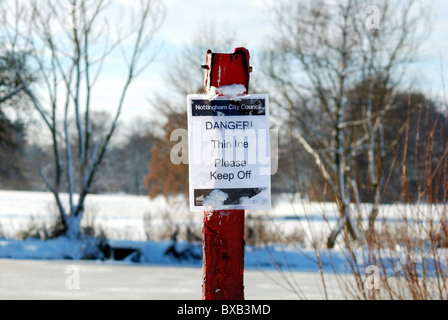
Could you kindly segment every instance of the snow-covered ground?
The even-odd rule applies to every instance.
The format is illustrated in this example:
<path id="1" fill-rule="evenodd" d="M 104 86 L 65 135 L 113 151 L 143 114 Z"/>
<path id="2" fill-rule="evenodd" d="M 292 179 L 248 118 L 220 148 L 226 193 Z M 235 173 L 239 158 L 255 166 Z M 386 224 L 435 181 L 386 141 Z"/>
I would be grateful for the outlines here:
<path id="1" fill-rule="evenodd" d="M 158 212 L 165 209 L 167 205 L 165 199 L 161 197 L 150 202 L 149 197 L 124 195 L 88 195 L 86 202 L 86 211 L 83 221 L 83 225 L 92 220 L 95 226 L 103 228 L 109 237 L 115 239 L 140 240 L 145 240 L 143 221 L 144 215 L 153 212 L 157 215 Z M 32 218 L 34 223 L 43 222 L 48 224 L 52 222 L 57 215 L 57 209 L 55 204 L 53 194 L 46 192 L 30 192 L 8 191 L 0 191 L 0 223 L 1 229 L 6 237 L 13 237 L 16 233 L 29 227 Z M 154 223 L 158 222 L 156 217 Z M 62 198 L 67 200 L 67 196 Z"/>
<path id="2" fill-rule="evenodd" d="M 167 199 L 162 196 L 152 200 L 145 196 L 136 196 L 120 194 L 113 195 L 89 195 L 86 201 L 86 209 L 83 220 L 83 225 L 90 224 L 103 231 L 109 240 L 131 242 L 128 246 L 140 246 L 142 252 L 151 253 L 151 263 L 168 263 L 163 253 L 170 242 L 159 242 L 163 232 L 167 240 L 176 226 L 183 227 L 189 224 L 200 237 L 203 213 L 191 213 L 183 197 Z M 336 222 L 337 210 L 332 203 L 322 204 L 304 202 L 298 196 L 294 199 L 287 196 L 276 198 L 273 209 L 268 212 L 246 212 L 246 216 L 260 219 L 264 224 L 265 231 L 283 235 L 300 234 L 303 239 L 299 245 L 302 251 L 298 251 L 294 248 L 275 245 L 270 246 L 270 253 L 263 248 L 262 250 L 248 246 L 246 252 L 246 264 L 253 266 L 273 266 L 272 254 L 289 258 L 291 265 L 303 265 L 310 262 L 310 259 L 302 259 L 304 251 L 306 256 L 314 256 L 311 250 L 304 248 L 305 242 L 317 234 L 328 231 Z M 0 234 L 9 239 L 14 239 L 19 232 L 29 229 L 31 225 L 50 225 L 58 215 L 51 192 L 39 192 L 0 191 Z M 62 238 L 44 243 L 32 239 L 27 241 L 0 241 L 0 257 L 23 258 L 39 258 L 39 255 L 48 258 L 77 257 L 85 244 L 72 245 Z M 146 241 L 148 232 L 151 242 Z M 251 223 L 249 217 L 245 223 Z M 147 263 L 149 258 L 144 258 Z M 297 259 L 302 260 L 297 264 Z"/>
<path id="3" fill-rule="evenodd" d="M 164 270 L 178 274 L 166 287 L 154 285 L 160 289 L 160 298 L 170 295 L 168 291 L 182 276 L 187 277 L 200 272 L 202 251 L 200 242 L 190 244 L 180 238 L 175 247 L 178 252 L 188 252 L 183 260 L 165 253 L 173 243 L 170 239 L 160 240 L 163 232 L 174 226 L 183 227 L 187 225 L 200 230 L 203 218 L 202 213 L 191 213 L 182 197 L 168 200 L 162 197 L 151 200 L 145 196 L 115 195 L 90 195 L 87 199 L 86 211 L 83 223 L 103 230 L 111 246 L 118 248 L 129 248 L 138 249 L 138 254 L 130 256 L 127 260 L 117 263 L 129 267 L 155 268 L 147 271 L 155 276 L 163 274 Z M 258 297 L 255 292 L 260 285 L 273 294 L 261 297 L 266 299 L 304 297 L 323 298 L 321 285 L 303 285 L 309 278 L 319 282 L 320 276 L 315 253 L 309 244 L 312 239 L 325 234 L 337 223 L 337 209 L 333 203 L 312 203 L 298 197 L 284 196 L 276 197 L 272 211 L 266 212 L 246 212 L 246 223 L 250 223 L 254 217 L 263 222 L 266 233 L 273 232 L 285 236 L 302 235 L 302 240 L 287 245 L 276 243 L 258 247 L 247 245 L 245 251 L 246 288 L 254 289 L 254 299 Z M 13 240 L 19 233 L 33 225 L 51 224 L 57 215 L 52 195 L 45 192 L 0 191 L 0 274 L 1 279 L 0 298 L 5 297 L 5 286 L 15 284 L 9 282 L 20 276 L 21 267 L 11 266 L 12 260 L 1 259 L 24 259 L 60 261 L 70 259 L 75 265 L 81 263 L 87 274 L 94 274 L 114 266 L 111 261 L 81 262 L 81 258 L 87 255 L 98 256 L 96 240 L 87 239 L 73 243 L 64 237 L 46 241 L 31 239 L 23 241 Z M 438 207 L 426 208 L 424 212 L 420 211 L 422 207 L 393 205 L 382 205 L 378 219 L 378 225 L 386 220 L 390 223 L 401 222 L 405 216 L 409 221 L 420 222 L 433 219 L 437 222 L 439 211 Z M 319 252 L 329 291 L 333 290 L 334 296 L 328 291 L 329 297 L 342 298 L 334 273 L 343 274 L 350 274 L 349 266 L 343 250 L 324 251 Z M 148 293 L 147 289 L 134 288 L 130 296 L 139 291 Z M 92 289 L 79 296 L 86 298 L 96 290 Z M 370 209 L 369 205 L 363 205 L 361 210 L 367 213 Z M 360 251 L 358 263 L 363 266 L 363 255 Z M 113 287 L 105 297 L 112 297 L 111 292 L 120 289 Z M 115 277 L 114 272 L 120 268 L 106 271 Z M 186 285 L 192 281 L 200 281 L 199 277 L 194 280 L 186 280 Z M 186 297 L 195 298 L 186 294 L 192 289 L 185 289 Z M 23 281 L 27 281 L 28 274 L 23 274 Z M 56 261 L 54 265 L 48 265 L 49 269 L 57 267 Z M 256 279 L 253 283 L 249 284 L 249 279 Z M 30 263 L 22 260 L 25 267 Z M 262 274 L 265 281 L 258 280 Z M 149 299 L 159 297 L 150 295 Z M 150 241 L 146 238 L 148 232 Z M 68 293 L 64 291 L 61 297 Z"/>
<path id="4" fill-rule="evenodd" d="M 1 273 L 0 298 L 37 298 L 41 297 L 82 298 L 146 297 L 150 299 L 177 298 L 200 298 L 201 243 L 191 244 L 184 242 L 177 243 L 176 248 L 179 252 L 188 248 L 197 255 L 199 259 L 177 259 L 165 254 L 166 249 L 173 243 L 169 240 L 159 241 L 148 241 L 145 232 L 149 229 L 151 237 L 161 236 L 156 233 L 166 228 L 166 224 L 189 225 L 201 228 L 203 213 L 191 213 L 183 199 L 166 200 L 163 196 L 152 200 L 145 196 L 115 195 L 90 195 L 87 199 L 86 211 L 83 224 L 93 224 L 104 231 L 113 246 L 138 248 L 142 254 L 137 265 L 151 270 L 144 271 L 131 262 L 119 262 L 117 266 L 109 261 L 104 262 L 87 262 L 79 260 L 90 247 L 89 240 L 75 243 L 63 238 L 44 241 L 29 239 L 24 241 L 12 240 L 20 231 L 29 229 L 31 225 L 51 224 L 57 216 L 52 194 L 45 192 L 0 191 L 0 237 L 0 265 Z M 246 297 L 250 299 L 292 299 L 301 297 L 290 283 L 295 277 L 301 278 L 299 282 L 305 284 L 308 298 L 323 298 L 313 252 L 304 248 L 298 252 L 297 248 L 274 244 L 266 248 L 260 247 L 246 246 L 245 261 L 245 275 Z M 302 230 L 300 216 L 309 212 L 298 211 L 286 198 L 277 204 L 269 214 L 262 212 L 248 212 L 247 214 L 261 218 L 274 229 L 281 228 L 284 232 Z M 82 265 L 83 291 L 69 291 L 59 283 L 55 285 L 50 270 L 60 269 L 68 263 Z M 150 282 L 145 286 L 134 284 L 125 274 L 131 270 L 131 274 L 143 272 L 153 276 L 145 278 Z M 102 284 L 93 282 L 102 271 L 106 274 L 100 277 L 123 280 L 104 289 Z M 36 294 L 30 287 L 38 287 L 43 296 Z M 324 222 L 314 217 L 315 226 Z M 65 274 L 58 272 L 54 276 L 65 278 Z M 1 259 L 27 259 L 29 260 L 1 260 Z M 334 209 L 328 204 L 327 212 Z M 69 258 L 74 262 L 62 262 Z M 173 294 L 170 288 L 178 288 Z M 22 289 L 17 283 L 25 284 Z M 55 262 L 39 261 L 49 259 Z"/>
<path id="5" fill-rule="evenodd" d="M 107 238 L 118 246 L 138 247 L 146 255 L 142 261 L 160 264 L 170 264 L 163 252 L 171 242 L 167 240 L 175 226 L 182 228 L 188 225 L 200 233 L 203 217 L 203 213 L 193 213 L 188 210 L 188 206 L 183 197 L 168 199 L 161 197 L 152 200 L 145 196 L 136 196 L 120 194 L 111 195 L 88 195 L 83 224 L 93 225 L 104 232 Z M 246 251 L 246 263 L 250 266 L 272 266 L 287 258 L 291 267 L 300 266 L 300 271 L 315 271 L 314 252 L 309 244 L 312 239 L 327 234 L 337 222 L 338 213 L 334 203 L 315 203 L 304 200 L 297 196 L 283 195 L 275 198 L 273 208 L 268 212 L 260 212 L 246 211 L 246 223 L 250 224 L 252 220 L 248 217 L 256 218 L 263 222 L 264 232 L 284 236 L 300 235 L 297 243 L 287 246 L 274 243 L 268 246 L 268 250 L 247 246 Z M 48 241 L 44 244 L 32 239 L 25 241 L 10 241 L 21 231 L 29 229 L 31 225 L 51 224 L 57 215 L 52 193 L 43 192 L 0 191 L 0 258 L 39 258 L 39 254 L 44 258 L 77 258 L 80 251 L 84 250 L 88 243 L 72 244 L 63 239 Z M 419 212 L 415 207 L 400 205 L 382 205 L 377 221 L 380 225 L 386 218 L 389 224 L 402 221 L 405 216 L 409 221 L 417 219 L 421 221 L 438 218 L 436 209 Z M 361 210 L 369 213 L 370 207 L 366 203 Z M 164 241 L 159 241 L 162 237 L 161 233 L 165 233 Z M 193 248 L 200 254 L 200 248 Z M 187 245 L 181 242 L 178 246 Z M 309 269 L 312 264 L 314 269 Z"/>
<path id="6" fill-rule="evenodd" d="M 145 196 L 138 196 L 119 194 L 111 195 L 88 195 L 86 202 L 86 209 L 83 220 L 83 224 L 94 224 L 96 228 L 101 228 L 109 239 L 142 241 L 147 240 L 145 230 L 157 239 L 161 229 L 165 229 L 170 225 L 176 225 L 183 226 L 187 224 L 200 228 L 203 217 L 201 212 L 191 213 L 183 197 L 173 198 L 168 200 L 163 197 L 158 197 L 152 200 Z M 310 202 L 293 195 L 282 195 L 275 197 L 272 210 L 265 212 L 246 211 L 246 216 L 256 217 L 268 223 L 270 227 L 287 235 L 296 232 L 303 232 L 306 240 L 315 235 L 326 233 L 337 223 L 338 213 L 335 203 L 320 203 Z M 19 231 L 29 228 L 31 223 L 38 224 L 42 222 L 49 224 L 58 216 L 52 193 L 45 192 L 0 191 L 0 235 L 13 239 Z M 385 219 L 390 222 L 401 221 L 404 216 L 415 218 L 415 212 L 411 206 L 399 205 L 382 205 L 377 222 L 380 223 Z M 369 212 L 371 206 L 365 203 L 361 209 L 365 212 Z"/>

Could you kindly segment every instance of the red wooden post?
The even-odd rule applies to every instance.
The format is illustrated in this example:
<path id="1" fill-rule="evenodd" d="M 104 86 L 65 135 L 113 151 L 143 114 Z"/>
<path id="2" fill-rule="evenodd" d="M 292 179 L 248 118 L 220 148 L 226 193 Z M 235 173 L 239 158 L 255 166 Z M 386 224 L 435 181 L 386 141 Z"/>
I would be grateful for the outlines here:
<path id="1" fill-rule="evenodd" d="M 203 273 L 202 296 L 202 300 L 244 300 L 244 285 L 243 281 L 244 265 L 244 234 L 245 210 L 220 210 L 222 211 L 205 212 L 203 224 Z"/>
<path id="2" fill-rule="evenodd" d="M 245 210 L 219 210 L 204 213 L 203 228 L 203 269 L 202 300 L 244 300 L 244 284 L 243 280 L 244 266 L 244 232 Z M 226 54 L 207 52 L 207 64 L 202 67 L 207 70 L 204 85 L 205 92 L 209 93 L 211 87 L 219 87 L 236 84 L 244 85 L 247 93 L 249 88 L 250 58 L 249 52 L 244 48 L 236 48 L 232 54 Z"/>

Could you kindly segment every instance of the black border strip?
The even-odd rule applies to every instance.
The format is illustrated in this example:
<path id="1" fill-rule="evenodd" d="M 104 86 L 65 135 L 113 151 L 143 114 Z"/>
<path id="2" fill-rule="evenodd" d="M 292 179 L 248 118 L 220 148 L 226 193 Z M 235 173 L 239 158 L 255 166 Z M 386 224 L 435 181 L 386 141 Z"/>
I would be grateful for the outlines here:
<path id="1" fill-rule="evenodd" d="M 240 205 L 241 198 L 246 197 L 251 198 L 257 195 L 262 192 L 265 188 L 218 188 L 214 189 L 194 189 L 194 202 L 195 206 L 203 206 L 203 202 L 210 193 L 215 190 L 220 190 L 228 194 L 228 198 L 223 203 L 223 205 Z"/>
<path id="2" fill-rule="evenodd" d="M 192 117 L 203 116 L 266 116 L 266 99 L 250 98 L 252 99 L 243 99 L 234 101 L 221 99 L 216 100 L 192 99 L 191 103 Z"/>

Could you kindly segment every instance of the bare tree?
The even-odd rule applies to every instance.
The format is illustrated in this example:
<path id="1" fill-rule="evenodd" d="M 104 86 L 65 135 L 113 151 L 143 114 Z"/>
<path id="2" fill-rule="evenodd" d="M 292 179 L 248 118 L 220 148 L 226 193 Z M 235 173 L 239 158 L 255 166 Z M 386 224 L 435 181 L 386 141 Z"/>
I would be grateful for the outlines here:
<path id="1" fill-rule="evenodd" d="M 22 86 L 12 67 L 14 63 L 10 55 L 0 49 L 0 176 L 1 178 L 0 187 L 7 188 L 12 185 L 16 188 L 22 188 L 24 185 L 24 163 L 22 156 L 26 143 L 25 117 L 23 115 L 28 108 L 28 99 L 25 94 Z M 28 57 L 27 53 L 17 58 L 19 65 L 25 77 L 31 82 L 36 81 L 33 75 L 29 70 L 27 65 Z"/>
<path id="2" fill-rule="evenodd" d="M 349 0 L 321 1 L 279 1 L 273 9 L 277 29 L 274 49 L 266 57 L 266 71 L 272 82 L 276 92 L 272 96 L 273 101 L 284 107 L 289 119 L 292 145 L 297 142 L 309 155 L 324 179 L 326 185 L 339 210 L 340 218 L 328 238 L 327 247 L 333 247 L 344 226 L 353 239 L 363 240 L 351 211 L 351 203 L 359 200 L 358 186 L 354 160 L 359 153 L 369 152 L 369 182 L 375 193 L 375 206 L 370 216 L 371 226 L 376 219 L 380 188 L 378 166 L 385 154 L 382 120 L 387 114 L 394 95 L 394 87 L 399 84 L 403 74 L 422 42 L 417 37 L 419 29 L 425 21 L 421 4 L 416 1 L 376 1 L 375 6 L 377 23 L 368 24 L 370 2 Z M 349 112 L 349 99 L 347 92 L 361 82 L 366 83 L 368 95 L 360 118 L 353 118 Z M 360 127 L 364 134 L 354 134 Z"/>
<path id="3" fill-rule="evenodd" d="M 126 17 L 124 12 L 118 17 L 119 21 L 109 22 L 110 13 L 108 9 L 115 3 L 106 0 L 92 1 L 82 0 L 60 1 L 51 0 L 43 2 L 32 0 L 27 2 L 19 1 L 4 1 L 0 3 L 2 12 L 1 21 L 5 49 L 15 57 L 19 57 L 22 52 L 29 52 L 34 58 L 33 62 L 37 72 L 44 81 L 43 88 L 32 86 L 19 67 L 19 61 L 15 59 L 15 71 L 24 89 L 51 135 L 54 158 L 54 179 L 50 180 L 47 172 L 41 169 L 41 175 L 48 189 L 54 194 L 66 232 L 67 236 L 74 239 L 80 237 L 80 222 L 83 215 L 85 198 L 89 193 L 97 171 L 106 153 L 110 141 L 115 131 L 129 88 L 136 78 L 148 67 L 155 57 L 153 39 L 154 34 L 161 26 L 164 16 L 164 8 L 159 0 L 140 0 L 132 3 L 134 11 L 130 17 Z M 118 49 L 122 51 L 126 69 L 120 96 L 115 106 L 115 112 L 111 126 L 103 136 L 93 139 L 91 132 L 91 99 L 104 64 Z M 70 121 L 71 114 L 75 120 L 77 136 L 76 151 L 71 142 Z M 68 190 L 68 205 L 64 203 L 60 193 Z M 113 34 L 113 27 L 117 27 L 117 34 Z M 62 126 L 59 120 L 62 116 Z"/>

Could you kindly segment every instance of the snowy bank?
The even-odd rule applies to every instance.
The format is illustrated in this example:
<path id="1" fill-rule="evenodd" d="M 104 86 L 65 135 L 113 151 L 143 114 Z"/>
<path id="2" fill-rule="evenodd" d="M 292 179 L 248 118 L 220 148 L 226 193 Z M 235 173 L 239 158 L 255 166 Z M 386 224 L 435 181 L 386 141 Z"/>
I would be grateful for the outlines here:
<path id="1" fill-rule="evenodd" d="M 202 242 L 190 243 L 185 241 L 175 242 L 169 240 L 165 241 L 143 241 L 99 240 L 92 238 L 72 241 L 65 237 L 61 237 L 45 241 L 33 239 L 28 239 L 23 241 L 11 240 L 0 240 L 0 259 L 74 260 L 88 259 L 93 260 L 106 260 L 110 262 L 120 262 L 171 267 L 202 267 Z M 244 261 L 246 269 L 268 270 L 277 270 L 283 272 L 299 272 L 320 273 L 315 252 L 311 249 L 301 247 L 273 244 L 261 247 L 246 245 Z M 326 274 L 337 274 L 348 275 L 352 274 L 354 269 L 362 275 L 367 274 L 366 267 L 375 263 L 369 263 L 369 253 L 366 248 L 360 248 L 353 251 L 354 257 L 348 250 L 340 249 L 323 250 L 318 253 L 322 270 Z M 389 276 L 402 276 L 406 271 L 406 267 L 410 262 L 414 266 L 414 270 L 418 276 L 424 271 L 426 277 L 437 277 L 437 272 L 434 268 L 433 256 L 429 253 L 415 253 L 410 261 L 405 249 L 401 248 L 396 250 L 385 250 L 381 252 L 382 257 L 381 266 L 382 272 L 386 271 Z M 438 248 L 438 260 L 447 261 L 448 257 L 448 249 Z M 127 255 L 115 260 L 113 251 L 123 250 Z M 441 267 L 447 268 L 443 261 Z"/>
<path id="2" fill-rule="evenodd" d="M 87 259 L 99 259 L 103 257 L 102 251 L 101 253 L 99 240 L 92 238 L 77 241 L 73 241 L 65 237 L 61 237 L 44 241 L 30 238 L 22 241 L 14 240 L 0 240 L 0 258 L 15 259 L 55 259 L 59 260 L 68 259 L 74 260 Z"/>
<path id="3" fill-rule="evenodd" d="M 0 240 L 0 258 L 15 259 L 49 259 L 62 260 L 69 259 L 73 260 L 88 259 L 107 259 L 107 246 L 116 250 L 120 248 L 131 248 L 136 251 L 120 261 L 169 266 L 202 267 L 202 246 L 200 242 L 196 243 L 164 241 L 156 242 L 150 241 L 146 242 L 140 241 L 110 241 L 100 249 L 101 244 L 98 240 L 90 239 L 71 241 L 64 237 L 54 239 L 45 241 L 33 239 L 28 239 L 23 241 L 9 240 Z M 304 272 L 319 272 L 313 251 L 299 249 L 282 245 L 271 245 L 266 247 L 245 246 L 245 267 L 268 270 L 273 269 L 293 270 Z M 323 266 L 327 271 L 333 271 L 335 265 L 342 273 L 345 269 L 341 253 L 337 251 L 322 256 Z M 110 260 L 114 260 L 113 255 Z"/>

